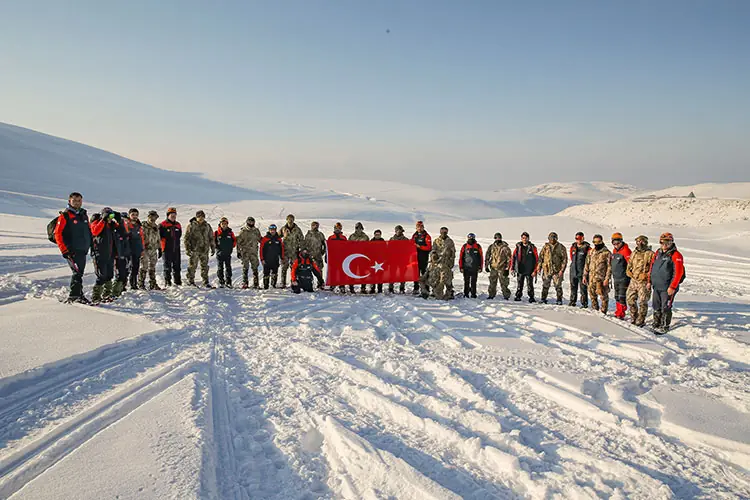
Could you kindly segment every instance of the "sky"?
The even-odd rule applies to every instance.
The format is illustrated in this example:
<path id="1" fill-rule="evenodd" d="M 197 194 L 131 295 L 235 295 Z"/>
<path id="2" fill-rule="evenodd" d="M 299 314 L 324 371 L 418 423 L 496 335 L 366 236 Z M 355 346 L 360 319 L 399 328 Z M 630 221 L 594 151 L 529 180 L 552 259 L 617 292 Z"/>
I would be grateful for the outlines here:
<path id="1" fill-rule="evenodd" d="M 651 188 L 691 182 L 750 181 L 750 0 L 570 0 L 566 1 L 444 0 L 275 0 L 255 1 L 151 0 L 110 1 L 4 0 L 0 8 L 0 120 L 88 144 L 166 169 L 254 177 L 382 179 L 449 189 L 517 187 L 553 181 L 610 180 Z"/>

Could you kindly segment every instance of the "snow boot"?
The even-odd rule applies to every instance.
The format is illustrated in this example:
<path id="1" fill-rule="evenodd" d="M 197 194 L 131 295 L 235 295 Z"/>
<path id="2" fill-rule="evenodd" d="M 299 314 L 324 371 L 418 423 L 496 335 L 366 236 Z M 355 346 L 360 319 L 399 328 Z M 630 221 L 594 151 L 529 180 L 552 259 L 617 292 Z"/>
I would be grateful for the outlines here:
<path id="1" fill-rule="evenodd" d="M 277 286 L 278 274 L 274 274 L 276 273 L 272 274 L 271 273 L 270 280 L 271 285 L 273 288 L 277 288 Z"/>
<path id="2" fill-rule="evenodd" d="M 91 301 L 95 304 L 97 304 L 101 302 L 103 298 L 103 294 L 104 288 L 102 285 L 94 285 L 92 292 L 92 297 Z"/>
<path id="3" fill-rule="evenodd" d="M 255 270 L 253 270 L 253 288 L 255 289 L 259 289 L 259 277 L 257 269 Z"/>
<path id="4" fill-rule="evenodd" d="M 548 300 L 546 298 L 542 298 L 540 302 L 543 304 L 548 304 Z"/>
<path id="5" fill-rule="evenodd" d="M 664 315 L 663 323 L 662 328 L 665 333 L 669 331 L 672 318 L 672 311 L 668 310 Z"/>
<path id="6" fill-rule="evenodd" d="M 268 276 L 264 276 L 263 279 L 263 288 L 267 290 L 268 288 L 269 290 L 270 277 Z"/>
<path id="7" fill-rule="evenodd" d="M 216 288 L 207 281 L 203 281 L 202 283 L 205 288 L 209 289 L 213 289 Z"/>
<path id="8" fill-rule="evenodd" d="M 139 270 L 138 277 L 138 287 L 145 290 L 146 288 L 145 284 L 146 274 L 146 269 L 143 268 Z"/>
<path id="9" fill-rule="evenodd" d="M 653 317 L 652 328 L 656 330 L 661 329 L 663 324 L 662 321 L 662 316 L 661 312 L 655 311 L 653 315 Z"/>
<path id="10" fill-rule="evenodd" d="M 161 290 L 161 288 L 158 284 L 156 278 L 156 274 L 155 270 L 149 270 L 149 289 L 152 290 Z"/>
<path id="11" fill-rule="evenodd" d="M 563 293 L 564 292 L 560 291 L 557 293 L 557 297 L 556 304 L 558 305 L 562 305 L 563 303 Z"/>
<path id="12" fill-rule="evenodd" d="M 532 296 L 533 297 L 529 297 L 528 302 L 531 303 L 535 303 L 536 301 L 534 297 Z"/>
<path id="13" fill-rule="evenodd" d="M 519 296 L 515 296 L 514 301 L 519 302 L 523 299 Z"/>
<path id="14" fill-rule="evenodd" d="M 541 297 L 541 301 L 543 304 L 547 304 L 548 303 L 547 300 L 549 291 L 549 287 L 543 287 L 542 290 Z"/>
<path id="15" fill-rule="evenodd" d="M 112 297 L 115 298 L 119 298 L 122 294 L 125 288 L 124 283 L 118 280 L 114 282 L 112 289 Z"/>

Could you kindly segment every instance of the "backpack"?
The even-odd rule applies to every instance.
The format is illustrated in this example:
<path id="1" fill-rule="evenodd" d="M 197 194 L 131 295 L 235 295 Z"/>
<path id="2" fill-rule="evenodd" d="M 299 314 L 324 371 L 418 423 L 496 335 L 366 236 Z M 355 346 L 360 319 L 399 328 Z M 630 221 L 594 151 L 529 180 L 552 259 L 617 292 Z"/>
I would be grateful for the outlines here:
<path id="1" fill-rule="evenodd" d="M 47 225 L 47 234 L 49 241 L 53 243 L 57 243 L 56 241 L 55 232 L 59 218 L 59 216 L 52 219 Z M 64 212 L 59 212 L 61 216 Z"/>

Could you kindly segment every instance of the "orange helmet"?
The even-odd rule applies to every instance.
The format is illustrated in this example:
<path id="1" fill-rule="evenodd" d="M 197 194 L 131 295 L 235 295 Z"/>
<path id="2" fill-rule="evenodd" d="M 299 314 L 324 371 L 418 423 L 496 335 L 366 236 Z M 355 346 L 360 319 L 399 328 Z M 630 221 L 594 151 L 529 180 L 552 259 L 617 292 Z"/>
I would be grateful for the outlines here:
<path id="1" fill-rule="evenodd" d="M 614 232 L 616 233 L 613 233 L 611 239 L 614 240 L 623 240 L 623 236 L 622 233 L 618 232 Z"/>
<path id="2" fill-rule="evenodd" d="M 673 233 L 667 232 L 660 234 L 660 242 L 666 240 L 670 241 L 674 241 L 674 238 L 672 234 Z"/>
<path id="3" fill-rule="evenodd" d="M 169 207 L 167 210 L 167 215 L 171 214 L 172 213 L 177 213 L 177 209 L 174 207 Z"/>

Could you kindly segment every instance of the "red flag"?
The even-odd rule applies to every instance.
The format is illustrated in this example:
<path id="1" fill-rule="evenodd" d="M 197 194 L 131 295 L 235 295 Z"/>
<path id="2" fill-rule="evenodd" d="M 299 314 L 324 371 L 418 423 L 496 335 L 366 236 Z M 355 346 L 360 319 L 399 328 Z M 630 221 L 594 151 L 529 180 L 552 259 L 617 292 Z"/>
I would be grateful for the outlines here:
<path id="1" fill-rule="evenodd" d="M 414 243 L 409 240 L 379 241 L 359 241 L 329 240 L 327 250 L 328 261 L 327 270 L 327 282 L 328 286 L 367 284 L 412 282 L 419 280 L 419 273 L 416 248 Z"/>

